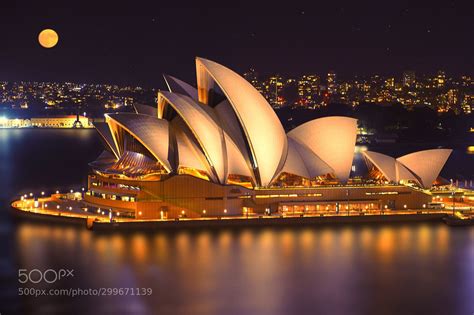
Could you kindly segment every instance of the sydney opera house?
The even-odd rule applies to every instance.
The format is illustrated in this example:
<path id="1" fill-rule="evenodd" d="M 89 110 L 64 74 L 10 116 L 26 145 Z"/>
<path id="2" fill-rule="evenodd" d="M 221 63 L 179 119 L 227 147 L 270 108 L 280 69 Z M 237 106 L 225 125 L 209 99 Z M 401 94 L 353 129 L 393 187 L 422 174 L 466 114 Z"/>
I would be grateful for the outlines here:
<path id="1" fill-rule="evenodd" d="M 432 200 L 430 190 L 452 150 L 436 149 L 417 152 L 396 158 L 369 151 L 363 152 L 368 172 L 363 178 L 351 176 L 357 132 L 357 120 L 349 117 L 326 117 L 307 122 L 286 133 L 276 114 L 262 95 L 246 80 L 231 70 L 210 60 L 196 58 L 197 88 L 174 77 L 164 75 L 169 91 L 158 92 L 157 106 L 135 105 L 136 113 L 124 113 L 106 114 L 105 122 L 94 124 L 104 143 L 105 150 L 91 165 L 93 171 L 89 178 L 85 201 L 93 206 L 111 209 L 123 215 L 140 219 L 159 219 L 183 217 L 196 217 L 237 216 L 253 214 L 316 214 L 325 212 L 409 209 L 421 209 Z"/>

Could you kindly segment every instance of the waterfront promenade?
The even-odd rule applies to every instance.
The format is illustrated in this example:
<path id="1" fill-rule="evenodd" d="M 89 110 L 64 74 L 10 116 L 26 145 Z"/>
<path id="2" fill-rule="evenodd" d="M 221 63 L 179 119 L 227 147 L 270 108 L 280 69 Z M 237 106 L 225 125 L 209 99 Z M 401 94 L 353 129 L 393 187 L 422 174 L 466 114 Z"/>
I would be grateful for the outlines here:
<path id="1" fill-rule="evenodd" d="M 474 204 L 467 202 L 456 202 L 455 206 L 448 205 L 443 209 L 425 209 L 387 210 L 370 210 L 361 211 L 355 210 L 335 212 L 331 211 L 321 211 L 317 213 L 299 214 L 287 213 L 283 214 L 277 213 L 271 215 L 249 214 L 244 214 L 240 216 L 206 217 L 196 218 L 162 219 L 146 220 L 127 217 L 117 209 L 103 209 L 90 206 L 83 201 L 80 192 L 64 194 L 54 194 L 38 198 L 22 196 L 20 200 L 13 201 L 11 205 L 16 215 L 20 217 L 52 221 L 69 222 L 83 224 L 92 229 L 164 228 L 234 226 L 294 225 L 301 224 L 348 223 L 366 223 L 412 221 L 426 221 L 439 220 L 448 215 L 458 212 L 469 218 L 474 216 Z"/>

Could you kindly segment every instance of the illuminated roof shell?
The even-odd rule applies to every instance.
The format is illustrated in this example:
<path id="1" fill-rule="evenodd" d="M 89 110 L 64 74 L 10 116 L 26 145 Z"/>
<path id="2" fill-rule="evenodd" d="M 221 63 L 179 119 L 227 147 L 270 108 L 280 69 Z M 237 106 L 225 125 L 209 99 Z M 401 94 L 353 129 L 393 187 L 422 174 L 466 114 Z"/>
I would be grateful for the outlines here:
<path id="1" fill-rule="evenodd" d="M 295 140 L 289 137 L 288 140 L 288 154 L 283 168 L 280 173 L 285 172 L 311 179 L 317 176 L 328 174 L 335 171 L 323 161 L 308 148 L 306 146 L 299 143 Z"/>
<path id="2" fill-rule="evenodd" d="M 115 144 L 113 136 L 107 123 L 103 122 L 96 122 L 95 121 L 94 126 L 99 134 L 117 159 L 120 157 L 119 151 Z"/>
<path id="3" fill-rule="evenodd" d="M 141 114 L 157 117 L 157 109 L 158 108 L 147 105 L 141 104 L 134 104 L 133 106 L 137 114 Z"/>
<path id="4" fill-rule="evenodd" d="M 192 98 L 193 100 L 198 101 L 198 92 L 196 88 L 185 82 L 172 76 L 168 75 L 164 75 L 164 78 L 169 90 L 169 92 L 181 94 L 186 95 Z"/>
<path id="5" fill-rule="evenodd" d="M 363 155 L 380 170 L 387 180 L 399 183 L 401 181 L 411 180 L 416 182 L 421 186 L 425 188 L 430 188 L 438 176 L 452 151 L 451 149 L 433 149 L 431 150 L 427 150 L 415 152 L 395 159 L 389 156 L 380 153 L 369 151 L 363 152 Z"/>
<path id="6" fill-rule="evenodd" d="M 201 105 L 188 96 L 180 94 L 162 91 L 158 95 L 159 100 L 164 98 L 169 105 L 173 107 L 183 120 L 196 138 L 207 159 L 212 171 L 216 176 L 221 184 L 225 184 L 227 177 L 227 160 L 224 138 L 222 129 L 208 114 Z"/>
<path id="7" fill-rule="evenodd" d="M 357 120 L 353 118 L 337 116 L 331 116 L 312 120 L 297 127 L 289 132 L 288 136 L 294 139 L 308 148 L 331 168 L 334 170 L 334 175 L 342 182 L 346 182 L 349 177 L 353 159 L 357 130 Z"/>
<path id="8" fill-rule="evenodd" d="M 435 181 L 444 165 L 452 152 L 452 149 L 430 149 L 432 150 L 427 150 L 415 152 L 398 158 L 396 159 L 405 166 L 420 178 L 422 186 L 426 188 L 431 187 L 434 181 Z"/>
<path id="9" fill-rule="evenodd" d="M 210 88 L 215 82 L 223 92 L 229 101 L 239 121 L 247 142 L 254 165 L 253 165 L 259 185 L 264 186 L 269 185 L 273 178 L 282 167 L 287 154 L 287 139 L 283 128 L 279 119 L 271 107 L 265 99 L 249 82 L 233 71 L 217 63 L 201 58 L 196 58 L 197 77 L 199 100 L 207 105 L 207 94 Z M 214 82 L 209 81 L 212 78 Z"/>
<path id="10" fill-rule="evenodd" d="M 106 121 L 112 120 L 121 127 L 123 128 L 140 142 L 143 146 L 147 148 L 150 152 L 163 166 L 168 172 L 171 172 L 172 166 L 168 160 L 169 140 L 169 122 L 165 120 L 142 114 L 122 113 L 115 114 L 105 114 Z M 115 142 L 117 144 L 116 139 Z"/>

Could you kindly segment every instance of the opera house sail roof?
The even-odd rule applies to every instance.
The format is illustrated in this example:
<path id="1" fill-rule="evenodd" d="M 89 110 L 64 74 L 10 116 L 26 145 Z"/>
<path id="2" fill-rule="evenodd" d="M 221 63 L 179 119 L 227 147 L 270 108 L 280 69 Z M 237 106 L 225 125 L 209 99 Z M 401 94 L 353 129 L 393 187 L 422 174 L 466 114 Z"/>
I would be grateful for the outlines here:
<path id="1" fill-rule="evenodd" d="M 451 149 L 433 149 L 416 152 L 397 158 L 396 159 L 380 153 L 368 151 L 363 152 L 365 158 L 373 164 L 383 175 L 389 182 L 414 181 L 420 186 L 426 188 L 430 188 L 438 176 L 440 172 L 450 155 L 452 151 Z"/>
<path id="2" fill-rule="evenodd" d="M 357 130 L 357 120 L 349 117 L 327 117 L 311 120 L 286 133 L 279 119 L 268 102 L 249 82 L 233 71 L 215 62 L 201 58 L 196 58 L 197 88 L 181 80 L 168 75 L 163 76 L 170 91 L 159 91 L 156 107 L 138 104 L 134 105 L 136 113 L 124 113 L 106 114 L 106 123 L 95 123 L 96 128 L 104 143 L 106 151 L 91 165 L 100 172 L 139 178 L 152 175 L 169 176 L 188 174 L 222 185 L 242 182 L 258 189 L 274 185 L 282 175 L 289 174 L 310 180 L 319 177 L 329 176 L 343 185 L 349 180 L 353 161 Z M 387 181 L 398 183 L 405 180 L 412 181 L 425 188 L 431 187 L 452 150 L 438 149 L 413 153 L 396 159 L 379 153 L 367 151 L 364 155 L 368 162 L 381 173 Z"/>

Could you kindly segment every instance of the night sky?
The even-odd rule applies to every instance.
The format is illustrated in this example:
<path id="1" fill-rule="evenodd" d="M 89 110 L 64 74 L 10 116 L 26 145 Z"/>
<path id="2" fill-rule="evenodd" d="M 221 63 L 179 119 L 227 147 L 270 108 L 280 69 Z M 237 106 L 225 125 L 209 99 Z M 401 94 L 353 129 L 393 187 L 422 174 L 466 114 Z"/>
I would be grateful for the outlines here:
<path id="1" fill-rule="evenodd" d="M 241 73 L 252 67 L 262 74 L 277 73 L 291 76 L 306 73 L 324 74 L 332 68 L 341 78 L 375 73 L 400 75 L 403 70 L 412 69 L 418 72 L 431 73 L 443 68 L 449 75 L 473 74 L 474 39 L 474 1 L 434 1 L 417 5 L 416 1 L 352 1 L 308 1 L 262 2 L 256 0 L 252 2 L 222 1 L 217 4 L 206 1 L 187 6 L 181 1 L 155 1 L 155 7 L 145 6 L 121 7 L 99 4 L 89 7 L 85 5 L 69 7 L 71 1 L 64 1 L 62 7 L 47 7 L 42 3 L 25 8 L 2 2 L 0 9 L 2 36 L 0 47 L 0 80 L 75 81 L 73 82 L 132 84 L 163 88 L 162 73 L 167 73 L 195 83 L 194 56 L 201 56 L 221 63 Z M 37 41 L 38 33 L 44 28 L 54 28 L 60 36 L 59 44 L 53 49 L 42 48 Z"/>

